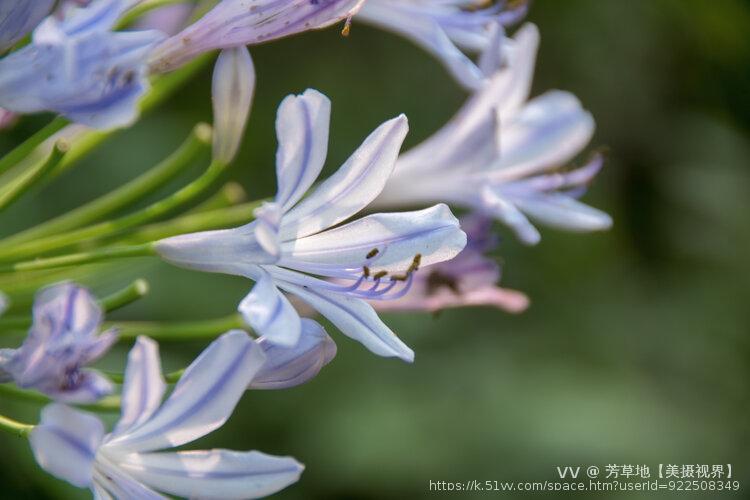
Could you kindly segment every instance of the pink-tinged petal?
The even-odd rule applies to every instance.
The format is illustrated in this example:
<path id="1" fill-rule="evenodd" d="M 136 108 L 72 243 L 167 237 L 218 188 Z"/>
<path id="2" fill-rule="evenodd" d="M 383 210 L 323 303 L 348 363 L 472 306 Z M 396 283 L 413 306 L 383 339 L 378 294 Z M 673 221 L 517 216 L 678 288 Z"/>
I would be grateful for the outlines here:
<path id="1" fill-rule="evenodd" d="M 392 172 L 399 151 L 408 129 L 408 123 L 406 117 L 402 115 L 384 123 L 372 133 L 338 171 L 318 186 L 312 193 L 285 215 L 282 225 L 281 234 L 284 241 L 311 235 L 345 220 L 363 209 L 379 194 Z"/>
<path id="2" fill-rule="evenodd" d="M 258 341 L 266 356 L 266 361 L 251 383 L 249 389 L 285 389 L 306 383 L 317 375 L 323 367 L 335 357 L 337 350 L 336 344 L 327 334 L 321 325 L 310 319 L 302 319 L 302 334 L 298 342 L 294 347 L 288 348 L 273 344 L 264 339 Z"/>
<path id="3" fill-rule="evenodd" d="M 226 333 L 210 344 L 206 350 L 188 367 L 168 399 L 150 419 L 133 430 L 109 441 L 106 446 L 118 452 L 139 451 L 150 451 L 174 447 L 193 441 L 217 429 L 228 419 L 245 390 L 264 362 L 262 350 L 244 331 L 235 330 Z"/>
<path id="4" fill-rule="evenodd" d="M 36 461 L 45 471 L 78 487 L 86 487 L 92 484 L 95 455 L 104 435 L 104 427 L 101 421 L 96 417 L 60 404 L 50 404 L 42 410 L 40 423 L 31 432 L 29 439 Z"/>
<path id="5" fill-rule="evenodd" d="M 326 266 L 359 270 L 364 266 L 368 266 L 372 272 L 406 273 L 418 255 L 423 266 L 451 259 L 463 249 L 466 243 L 466 236 L 460 228 L 458 220 L 446 205 L 440 204 L 427 209 L 410 212 L 373 214 L 356 220 L 345 225 L 287 243 L 283 246 L 285 258 L 278 264 L 303 270 L 307 264 L 316 268 L 317 273 L 324 272 Z"/>
<path id="6" fill-rule="evenodd" d="M 288 300 L 276 287 L 272 277 L 264 270 L 252 290 L 241 302 L 238 309 L 246 322 L 251 327 L 268 342 L 288 347 L 293 347 L 298 343 L 302 329 L 301 320 L 297 312 Z"/>
<path id="7" fill-rule="evenodd" d="M 280 281 L 278 286 L 297 296 L 319 312 L 335 325 L 341 332 L 353 339 L 358 341 L 375 354 L 386 357 L 396 357 L 411 363 L 415 357 L 413 351 L 397 337 L 389 327 L 385 325 L 371 306 L 366 302 L 360 299 L 314 287 L 309 288 L 288 282 Z"/>
<path id="8" fill-rule="evenodd" d="M 127 432 L 148 420 L 159 407 L 166 390 L 166 385 L 162 373 L 158 344 L 147 337 L 139 336 L 129 354 L 125 374 L 122 390 L 121 417 L 114 430 L 113 436 L 117 436 Z"/>
<path id="9" fill-rule="evenodd" d="M 214 122 L 213 145 L 213 158 L 224 164 L 230 163 L 234 158 L 240 146 L 249 114 L 254 93 L 256 76 L 254 66 L 248 50 L 244 47 L 237 47 L 223 50 L 216 61 L 212 81 L 212 95 Z"/>
<path id="10" fill-rule="evenodd" d="M 160 491 L 181 497 L 198 498 L 244 499 L 265 497 L 281 490 L 298 480 L 304 467 L 291 457 L 277 457 L 254 451 L 242 452 L 216 449 L 204 451 L 188 451 L 169 453 L 134 454 L 126 456 L 119 464 L 122 469 L 140 481 Z"/>
<path id="11" fill-rule="evenodd" d="M 477 306 L 491 306 L 515 314 L 525 311 L 529 305 L 529 298 L 521 292 L 489 285 L 456 293 L 450 290 L 442 289 L 430 295 L 424 294 L 408 294 L 403 298 L 391 301 L 372 301 L 373 306 L 379 311 L 418 311 L 437 312 L 444 309 Z"/>
<path id="12" fill-rule="evenodd" d="M 322 169 L 327 155 L 331 104 L 328 98 L 316 90 L 308 89 L 301 95 L 291 95 L 285 98 L 279 107 L 276 123 L 276 131 L 279 143 L 276 158 L 276 170 L 278 182 L 278 190 L 275 202 L 280 205 L 282 211 L 286 211 L 299 201 L 316 180 Z"/>

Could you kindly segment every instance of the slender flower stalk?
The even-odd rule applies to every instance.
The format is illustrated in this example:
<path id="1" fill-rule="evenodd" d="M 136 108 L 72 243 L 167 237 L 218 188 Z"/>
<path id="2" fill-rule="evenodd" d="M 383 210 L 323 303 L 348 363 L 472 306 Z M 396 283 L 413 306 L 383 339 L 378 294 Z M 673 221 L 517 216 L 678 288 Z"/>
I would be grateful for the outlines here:
<path id="1" fill-rule="evenodd" d="M 163 498 L 157 491 L 168 494 L 196 498 L 256 498 L 277 492 L 298 480 L 304 467 L 290 457 L 276 457 L 257 452 L 237 452 L 225 450 L 190 451 L 164 451 L 193 441 L 222 426 L 231 414 L 243 393 L 261 368 L 265 359 L 262 349 L 242 331 L 231 331 L 217 339 L 187 368 L 169 397 L 162 403 L 167 386 L 162 376 L 157 343 L 140 336 L 129 355 L 123 388 L 121 417 L 110 434 L 105 434 L 103 423 L 96 417 L 59 404 L 48 405 L 42 412 L 41 423 L 30 432 L 29 440 L 36 460 L 47 472 L 78 487 L 91 489 L 96 498 Z"/>
<path id="2" fill-rule="evenodd" d="M 192 269 L 241 275 L 256 281 L 256 285 L 241 303 L 239 309 L 250 326 L 270 342 L 288 346 L 296 345 L 302 332 L 300 317 L 281 290 L 297 296 L 327 317 L 345 334 L 359 341 L 376 354 L 413 360 L 413 352 L 380 320 L 366 299 L 386 300 L 396 298 L 405 293 L 419 267 L 450 259 L 465 246 L 465 236 L 458 227 L 458 222 L 444 204 L 416 212 L 374 214 L 340 225 L 371 202 L 379 193 L 389 176 L 407 130 L 406 118 L 401 116 L 386 122 L 373 132 L 337 172 L 305 196 L 322 170 L 327 151 L 330 101 L 312 89 L 299 96 L 289 96 L 280 105 L 277 120 L 278 149 L 277 154 L 278 190 L 273 202 L 266 203 L 255 211 L 256 220 L 244 226 L 232 229 L 182 235 L 157 242 L 154 248 L 168 262 Z M 343 280 L 346 284 L 334 283 L 324 278 Z"/>
<path id="3" fill-rule="evenodd" d="M 39 181 L 52 171 L 61 161 L 69 148 L 66 142 L 59 140 L 55 145 L 49 155 L 34 166 L 9 183 L 0 190 L 0 211 L 5 209 L 19 198 Z"/>

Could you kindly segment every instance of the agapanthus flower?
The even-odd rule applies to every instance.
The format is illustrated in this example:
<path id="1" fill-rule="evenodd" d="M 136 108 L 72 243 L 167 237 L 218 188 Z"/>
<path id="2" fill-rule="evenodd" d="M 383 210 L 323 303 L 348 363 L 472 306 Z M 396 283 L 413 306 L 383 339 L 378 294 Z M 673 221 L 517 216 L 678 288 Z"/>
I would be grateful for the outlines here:
<path id="1" fill-rule="evenodd" d="M 14 112 L 25 113 L 51 111 L 61 114 L 74 121 L 96 128 L 109 128 L 128 125 L 137 117 L 137 102 L 148 86 L 146 75 L 146 59 L 154 44 L 164 37 L 156 30 L 121 32 L 112 31 L 114 24 L 131 3 L 124 0 L 96 0 L 86 7 L 67 9 L 64 19 L 60 20 L 53 16 L 48 17 L 34 30 L 31 43 L 0 60 L 0 106 Z"/>
<path id="2" fill-rule="evenodd" d="M 93 402 L 112 392 L 113 388 L 111 382 L 99 372 L 85 367 L 102 357 L 118 338 L 113 330 L 99 333 L 102 320 L 101 308 L 88 290 L 72 283 L 62 283 L 45 289 L 38 293 L 33 306 L 33 322 L 26 339 L 19 349 L 0 349 L 0 382 L 13 382 L 21 388 L 37 390 L 58 401 L 77 403 Z"/>
<path id="3" fill-rule="evenodd" d="M 396 33 L 407 38 L 423 48 L 439 59 L 462 85 L 470 89 L 475 89 L 481 86 L 490 72 L 497 68 L 497 62 L 493 56 L 500 48 L 504 27 L 515 23 L 526 14 L 526 2 L 516 2 L 510 6 L 505 2 L 489 2 L 485 0 L 367 0 L 355 19 Z M 477 63 L 469 56 L 473 54 L 483 54 Z"/>
<path id="4" fill-rule="evenodd" d="M 172 70 L 200 54 L 209 50 L 261 43 L 309 30 L 323 28 L 352 17 L 359 9 L 365 0 L 223 0 L 200 19 L 176 35 L 159 44 L 152 57 L 152 69 L 157 72 Z"/>
<path id="5" fill-rule="evenodd" d="M 44 407 L 40 424 L 31 431 L 30 441 L 35 458 L 41 467 L 51 474 L 81 488 L 90 488 L 96 499 L 165 499 L 159 492 L 191 498 L 256 498 L 275 493 L 298 480 L 304 466 L 289 457 L 276 457 L 257 452 L 238 452 L 220 449 L 200 451 L 163 451 L 195 441 L 223 425 L 232 413 L 243 393 L 264 362 L 263 350 L 243 331 L 231 331 L 218 338 L 189 366 L 167 399 L 162 403 L 166 385 L 162 376 L 157 343 L 141 336 L 129 353 L 123 388 L 121 417 L 111 433 L 105 435 L 104 426 L 99 418 L 58 403 Z"/>
<path id="6" fill-rule="evenodd" d="M 250 389 L 284 389 L 304 384 L 316 376 L 324 366 L 328 364 L 335 357 L 337 350 L 336 344 L 325 331 L 321 325 L 310 319 L 302 318 L 302 334 L 296 345 L 292 347 L 283 346 L 270 342 L 265 338 L 261 338 L 257 341 L 266 356 L 265 362 L 250 384 Z"/>
<path id="7" fill-rule="evenodd" d="M 276 125 L 279 144 L 277 155 L 278 190 L 273 202 L 267 202 L 255 211 L 256 220 L 238 228 L 181 235 L 157 242 L 155 249 L 168 262 L 192 269 L 241 275 L 257 282 L 239 308 L 249 324 L 270 342 L 290 346 L 297 344 L 302 329 L 299 315 L 280 290 L 295 295 L 329 319 L 345 334 L 359 341 L 376 354 L 413 360 L 413 353 L 380 319 L 366 299 L 389 300 L 406 293 L 418 268 L 454 257 L 465 246 L 465 235 L 447 206 L 440 205 L 414 212 L 372 214 L 341 225 L 368 205 L 380 192 L 391 173 L 408 126 L 404 115 L 387 121 L 375 130 L 337 172 L 312 190 L 311 194 L 303 198 L 321 172 L 327 153 L 330 101 L 317 91 L 309 90 L 299 96 L 289 96 L 280 105 Z"/>
<path id="8" fill-rule="evenodd" d="M 569 171 L 562 170 L 589 143 L 594 131 L 594 121 L 575 96 L 567 92 L 552 90 L 528 101 L 539 34 L 535 26 L 525 25 L 516 35 L 505 66 L 494 75 L 489 82 L 474 94 L 452 120 L 424 142 L 400 156 L 393 175 L 375 203 L 376 207 L 413 205 L 441 201 L 473 209 L 492 216 L 511 227 L 522 242 L 535 245 L 541 236 L 528 218 L 556 227 L 573 231 L 590 231 L 608 229 L 611 225 L 611 217 L 576 200 L 601 167 L 602 159 L 597 155 L 585 166 Z"/>
<path id="9" fill-rule="evenodd" d="M 504 288 L 498 286 L 501 276 L 501 269 L 496 260 L 485 255 L 497 247 L 499 239 L 491 232 L 492 220 L 480 215 L 474 214 L 460 218 L 460 225 L 467 235 L 467 245 L 456 257 L 448 261 L 435 264 L 416 276 L 409 292 L 397 300 L 372 302 L 377 311 L 420 311 L 437 312 L 443 309 L 474 306 L 491 306 L 513 313 L 520 313 L 529 306 L 529 298 L 521 292 Z"/>
<path id="10" fill-rule="evenodd" d="M 10 48 L 32 30 L 50 13 L 55 2 L 54 0 L 4 0 L 0 2 L 0 54 Z"/>

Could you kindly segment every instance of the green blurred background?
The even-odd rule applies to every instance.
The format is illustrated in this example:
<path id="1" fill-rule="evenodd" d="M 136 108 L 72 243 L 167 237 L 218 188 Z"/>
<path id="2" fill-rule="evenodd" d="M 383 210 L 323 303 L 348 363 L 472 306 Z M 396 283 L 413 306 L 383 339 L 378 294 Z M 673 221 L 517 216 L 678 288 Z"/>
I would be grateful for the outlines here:
<path id="1" fill-rule="evenodd" d="M 286 391 L 248 393 L 227 426 L 193 446 L 250 449 L 293 455 L 308 466 L 299 483 L 277 496 L 284 499 L 483 498 L 502 495 L 429 493 L 429 480 L 554 481 L 556 466 L 680 463 L 731 463 L 744 490 L 724 497 L 749 498 L 748 375 L 750 371 L 750 165 L 750 6 L 741 0 L 536 0 L 527 19 L 538 24 L 543 35 L 533 93 L 559 87 L 576 93 L 599 124 L 593 145 L 607 145 L 611 151 L 606 167 L 584 200 L 611 213 L 616 224 L 608 234 L 576 235 L 545 229 L 539 247 L 525 248 L 503 230 L 504 286 L 528 292 L 533 306 L 519 317 L 484 309 L 451 310 L 434 317 L 428 314 L 390 315 L 385 319 L 418 354 L 413 365 L 377 357 L 329 327 L 339 346 L 339 355 L 312 383 Z M 273 193 L 274 114 L 283 95 L 313 87 L 332 97 L 333 111 L 328 172 L 339 165 L 375 125 L 403 111 L 410 117 L 409 147 L 426 137 L 454 113 L 466 97 L 438 63 L 403 39 L 355 23 L 351 37 L 344 39 L 334 30 L 312 33 L 251 49 L 259 76 L 256 97 L 242 152 L 230 174 L 255 199 Z M 210 120 L 210 74 L 208 69 L 173 99 L 90 157 L 83 165 L 30 196 L 0 220 L 2 235 L 55 215 L 124 182 L 155 163 L 178 144 L 197 120 Z M 154 290 L 146 299 L 117 313 L 117 319 L 206 319 L 230 313 L 250 287 L 243 279 L 183 272 L 148 260 L 133 262 L 92 283 L 97 293 L 114 290 L 136 275 L 148 278 Z M 73 498 L 88 496 L 37 470 L 26 442 L 0 435 L 0 498 Z M 167 369 L 184 366 L 203 345 L 162 344 Z M 40 409 L 32 404 L 0 401 L 0 412 L 32 421 Z M 31 118 L 0 138 L 2 151 L 32 131 L 43 119 Z M 590 494 L 575 498 L 655 498 L 663 494 Z M 104 362 L 114 367 L 122 365 L 124 347 Z M 717 493 L 692 493 L 690 498 L 719 498 Z"/>

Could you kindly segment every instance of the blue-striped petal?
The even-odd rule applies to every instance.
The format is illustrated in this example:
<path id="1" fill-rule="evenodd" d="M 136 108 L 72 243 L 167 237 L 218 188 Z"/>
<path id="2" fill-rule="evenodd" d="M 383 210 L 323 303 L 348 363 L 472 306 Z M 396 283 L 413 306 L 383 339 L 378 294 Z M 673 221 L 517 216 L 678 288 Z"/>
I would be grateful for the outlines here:
<path id="1" fill-rule="evenodd" d="M 252 290 L 241 302 L 238 308 L 244 319 L 255 331 L 270 343 L 277 344 L 288 347 L 292 347 L 296 345 L 300 337 L 302 327 L 299 315 L 289 301 L 276 287 L 272 278 L 266 271 L 262 271 L 260 278 L 256 283 Z"/>

